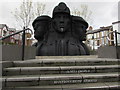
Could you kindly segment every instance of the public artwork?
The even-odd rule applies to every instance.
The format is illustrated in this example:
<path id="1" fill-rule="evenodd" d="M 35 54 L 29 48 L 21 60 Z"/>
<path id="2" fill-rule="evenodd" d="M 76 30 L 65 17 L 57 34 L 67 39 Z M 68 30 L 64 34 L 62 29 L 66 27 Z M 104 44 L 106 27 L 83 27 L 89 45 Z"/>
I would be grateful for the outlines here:
<path id="1" fill-rule="evenodd" d="M 39 16 L 34 20 L 33 25 L 34 31 L 35 29 L 34 36 L 38 40 L 37 47 L 36 55 L 39 56 L 66 56 L 85 55 L 89 55 L 89 51 L 87 47 L 87 46 L 82 42 L 86 40 L 86 29 L 88 28 L 88 24 L 82 17 L 78 16 L 76 16 L 70 15 L 70 11 L 68 7 L 67 7 L 65 3 L 61 2 L 59 5 L 54 8 L 52 18 L 46 15 L 42 16 Z"/>

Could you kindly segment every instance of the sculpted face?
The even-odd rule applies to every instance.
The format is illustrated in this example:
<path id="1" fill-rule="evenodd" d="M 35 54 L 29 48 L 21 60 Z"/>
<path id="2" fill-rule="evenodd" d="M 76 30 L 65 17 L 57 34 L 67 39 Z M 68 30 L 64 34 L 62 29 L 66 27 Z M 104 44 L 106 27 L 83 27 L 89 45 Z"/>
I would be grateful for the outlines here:
<path id="1" fill-rule="evenodd" d="M 68 56 L 85 55 L 89 55 L 89 51 L 85 45 L 85 44 L 81 42 L 84 41 L 86 38 L 86 30 L 88 26 L 88 24 L 82 17 L 78 16 L 71 15 L 70 10 L 66 5 L 64 2 L 60 2 L 53 10 L 52 17 L 50 17 L 46 15 L 39 16 L 34 20 L 33 24 L 32 24 L 35 31 L 34 34 L 35 35 L 34 37 L 38 40 L 37 47 L 36 55 L 39 56 Z"/>
<path id="2" fill-rule="evenodd" d="M 72 16 L 72 28 L 74 37 L 75 37 L 81 41 L 85 41 L 86 39 L 86 29 L 88 28 L 88 24 L 82 17 L 76 16 Z"/>
<path id="3" fill-rule="evenodd" d="M 86 40 L 86 29 L 85 25 L 81 24 L 82 23 L 77 22 L 75 26 L 75 31 L 76 35 L 78 35 L 80 40 L 84 40 L 82 41 Z"/>
<path id="4" fill-rule="evenodd" d="M 49 22 L 51 21 L 51 17 L 50 17 L 46 15 L 42 16 L 38 16 L 34 21 L 32 24 L 35 31 L 34 33 L 34 37 L 39 41 L 43 40 L 44 38 L 45 33 L 48 31 L 49 27 Z"/>
<path id="5" fill-rule="evenodd" d="M 63 32 L 67 31 L 70 27 L 70 16 L 67 14 L 63 13 L 59 13 L 55 15 L 53 19 L 53 26 L 55 30 L 59 32 Z"/>
<path id="6" fill-rule="evenodd" d="M 44 38 L 44 34 L 45 34 L 48 28 L 48 26 L 47 22 L 43 21 L 41 22 L 36 22 L 35 27 L 34 25 L 35 32 L 34 33 L 34 37 L 38 40 L 42 40 Z M 46 27 L 46 25 L 47 25 L 47 26 Z"/>

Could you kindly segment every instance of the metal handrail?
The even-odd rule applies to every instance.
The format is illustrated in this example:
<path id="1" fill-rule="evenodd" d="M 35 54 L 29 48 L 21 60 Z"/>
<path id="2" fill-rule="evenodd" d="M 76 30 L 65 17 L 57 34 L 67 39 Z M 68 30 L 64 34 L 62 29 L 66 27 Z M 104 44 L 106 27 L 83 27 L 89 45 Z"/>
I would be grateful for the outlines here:
<path id="1" fill-rule="evenodd" d="M 28 28 L 24 29 L 26 28 L 24 26 L 23 30 L 17 32 L 4 37 L 0 38 L 0 41 L 6 39 L 10 37 L 18 34 L 23 32 L 22 37 L 22 60 L 24 60 L 24 56 L 25 48 L 25 31 L 30 30 L 32 34 L 33 34 L 32 30 Z"/>
<path id="2" fill-rule="evenodd" d="M 108 34 L 98 38 L 93 38 L 89 39 L 89 40 L 93 40 L 97 41 L 95 40 L 100 40 L 101 38 L 105 38 L 109 41 L 114 41 L 115 40 L 116 44 L 115 42 L 116 49 L 116 52 L 117 56 L 116 54 L 117 58 L 119 58 L 118 51 L 117 52 L 118 46 L 118 42 L 117 38 L 118 39 L 117 35 L 120 35 L 120 32 L 117 32 L 117 30 L 114 31 L 112 31 L 108 33 Z M 111 33 L 115 34 L 115 39 L 114 40 L 111 40 L 109 37 L 109 36 Z M 103 44 L 99 44 L 98 48 L 99 47 L 103 45 Z M 94 46 L 95 46 L 93 43 L 93 48 L 94 50 Z M 93 42 L 94 42 L 95 41 L 93 41 Z M 104 45 L 105 45 L 106 44 L 104 44 Z M 88 40 L 87 40 L 87 41 L 88 41 Z"/>
<path id="3" fill-rule="evenodd" d="M 99 38 L 94 38 L 96 40 L 100 40 L 100 38 L 105 38 L 106 37 L 108 41 L 113 41 L 115 40 L 111 40 L 109 37 L 109 36 L 111 33 L 115 33 L 115 31 L 111 31 L 113 32 L 109 32 L 106 36 L 103 36 Z M 120 35 L 120 33 L 116 31 L 117 34 Z M 88 40 L 92 40 L 92 38 L 90 39 Z"/>
<path id="4" fill-rule="evenodd" d="M 115 30 L 115 35 L 116 47 L 116 55 L 118 60 L 120 58 L 118 54 L 118 49 L 117 51 L 118 47 L 118 42 L 117 35 L 120 35 L 119 31 L 118 33 L 117 30 Z"/>
<path id="5" fill-rule="evenodd" d="M 117 34 L 120 35 L 120 33 L 115 30 L 116 31 L 113 31 L 109 33 L 108 33 L 107 37 L 108 41 L 113 41 L 115 40 L 110 40 L 109 36 L 108 35 L 112 33 L 115 33 L 115 38 Z"/>
<path id="6" fill-rule="evenodd" d="M 24 29 L 15 33 L 8 35 L 4 37 L 0 38 L 0 40 L 3 40 L 10 37 L 18 34 L 23 32 L 24 31 L 30 30 L 32 33 L 32 30 L 28 28 L 26 29 Z"/>

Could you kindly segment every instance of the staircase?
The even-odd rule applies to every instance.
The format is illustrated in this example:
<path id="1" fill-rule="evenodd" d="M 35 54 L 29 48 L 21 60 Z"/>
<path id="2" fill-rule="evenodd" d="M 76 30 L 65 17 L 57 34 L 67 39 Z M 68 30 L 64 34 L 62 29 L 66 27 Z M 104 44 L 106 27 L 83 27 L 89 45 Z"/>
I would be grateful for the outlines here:
<path id="1" fill-rule="evenodd" d="M 119 75 L 118 73 L 120 69 L 120 67 L 118 67 L 119 59 L 111 59 L 103 58 L 91 57 L 83 56 L 85 57 L 75 56 L 56 56 L 54 57 L 51 56 L 47 57 L 41 57 L 37 59 L 21 61 L 17 61 L 7 62 L 8 61 L 2 62 L 3 68 L 2 86 L 2 90 L 116 90 L 116 89 L 120 90 L 119 79 Z"/>

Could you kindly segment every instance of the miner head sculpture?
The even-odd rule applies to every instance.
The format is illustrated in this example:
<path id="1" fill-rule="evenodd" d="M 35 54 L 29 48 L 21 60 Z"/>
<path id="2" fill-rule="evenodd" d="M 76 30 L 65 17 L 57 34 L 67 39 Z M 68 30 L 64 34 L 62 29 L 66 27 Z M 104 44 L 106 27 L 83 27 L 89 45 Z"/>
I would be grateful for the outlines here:
<path id="1" fill-rule="evenodd" d="M 48 16 L 40 16 L 36 18 L 32 24 L 35 31 L 34 33 L 34 37 L 39 41 L 43 39 L 44 37 L 44 35 L 47 31 L 49 27 L 49 23 L 51 20 L 52 19 Z"/>
<path id="2" fill-rule="evenodd" d="M 53 18 L 52 16 L 53 20 L 53 25 L 54 29 L 58 32 L 62 32 L 60 33 L 67 31 L 70 26 L 70 21 L 71 23 L 70 19 L 71 15 L 70 17 L 70 11 L 68 7 L 67 7 L 65 3 L 61 2 L 62 3 L 58 3 L 60 4 L 54 8 L 53 13 Z"/>
<path id="3" fill-rule="evenodd" d="M 72 24 L 73 30 L 72 28 L 73 31 L 71 32 L 73 32 L 75 37 L 78 38 L 79 38 L 80 41 L 85 41 L 86 39 L 86 29 L 88 28 L 88 24 L 82 17 L 78 16 L 72 16 Z"/>
<path id="4" fill-rule="evenodd" d="M 35 19 L 33 23 L 33 27 L 35 31 L 35 36 L 34 36 L 38 41 L 39 42 L 35 45 L 37 46 L 36 53 L 37 56 L 66 56 L 83 55 L 87 55 L 89 54 L 89 50 L 88 50 L 86 45 L 81 41 L 84 41 L 86 38 L 86 30 L 88 26 L 88 24 L 82 17 L 78 16 L 74 16 L 70 15 L 70 10 L 66 5 L 65 3 L 61 2 L 55 7 L 53 11 L 52 18 L 48 16 L 40 16 Z"/>

